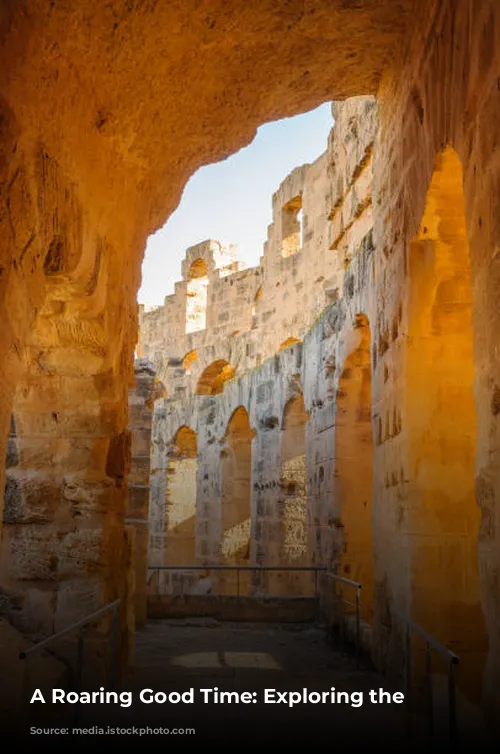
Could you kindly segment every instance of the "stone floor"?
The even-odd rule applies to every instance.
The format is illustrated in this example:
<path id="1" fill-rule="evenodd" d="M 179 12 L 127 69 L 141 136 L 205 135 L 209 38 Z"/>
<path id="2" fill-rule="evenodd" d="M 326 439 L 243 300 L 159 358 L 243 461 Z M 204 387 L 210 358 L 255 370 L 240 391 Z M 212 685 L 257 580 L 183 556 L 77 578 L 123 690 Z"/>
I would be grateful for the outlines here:
<path id="1" fill-rule="evenodd" d="M 133 706 L 123 708 L 115 704 L 81 705 L 78 726 L 88 728 L 147 728 L 154 729 L 195 728 L 195 733 L 149 735 L 125 734 L 119 739 L 131 738 L 131 743 L 155 749 L 171 746 L 175 749 L 214 744 L 225 751 L 248 744 L 263 751 L 270 747 L 291 748 L 292 744 L 323 749 L 341 745 L 355 751 L 362 747 L 381 745 L 385 751 L 431 751 L 422 720 L 417 723 L 415 739 L 410 745 L 406 733 L 407 712 L 406 703 L 372 704 L 369 698 L 369 691 L 383 689 L 392 693 L 402 691 L 373 670 L 368 661 L 363 660 L 358 670 L 353 655 L 343 656 L 337 648 L 327 644 L 323 630 L 310 626 L 220 623 L 208 619 L 170 621 L 165 620 L 151 621 L 137 635 L 134 661 L 121 683 L 121 689 L 133 692 Z M 264 703 L 264 689 L 275 689 L 280 692 L 329 691 L 333 687 L 338 692 L 347 692 L 350 701 L 289 705 Z M 138 701 L 141 689 L 151 689 L 155 692 L 185 692 L 194 688 L 194 704 L 145 704 Z M 204 702 L 200 689 L 216 689 L 220 692 L 252 692 L 257 700 L 247 704 Z M 94 742 L 107 740 L 101 735 L 79 735 L 71 740 L 72 750 L 85 750 Z M 72 725 L 70 705 L 58 705 L 58 725 Z M 438 725 L 434 746 L 441 752 L 447 750 L 446 729 Z M 470 748 L 470 742 L 462 727 L 460 743 Z M 481 747 L 481 754 L 489 750 L 474 734 L 473 742 Z M 359 691 L 363 693 L 363 703 L 356 707 Z"/>
<path id="2" fill-rule="evenodd" d="M 404 704 L 373 705 L 368 702 L 369 689 L 387 688 L 383 680 L 365 663 L 357 670 L 353 656 L 343 657 L 326 643 L 323 630 L 312 627 L 203 623 L 162 621 L 149 624 L 138 636 L 131 680 L 136 688 L 151 687 L 160 690 L 179 690 L 191 687 L 255 693 L 258 702 L 249 704 L 225 704 L 201 703 L 183 707 L 167 704 L 157 708 L 155 719 L 170 720 L 169 726 L 191 725 L 196 727 L 197 735 L 221 743 L 222 736 L 229 734 L 257 745 L 276 739 L 276 743 L 332 744 L 341 738 L 352 743 L 367 739 L 367 727 L 373 736 L 388 729 L 402 741 L 405 730 Z M 329 691 L 332 687 L 338 692 L 363 692 L 363 705 L 354 707 L 351 703 L 297 704 L 291 708 L 285 704 L 264 704 L 264 689 L 301 692 L 304 688 L 319 692 Z M 143 707 L 142 718 L 152 717 L 151 708 Z"/>

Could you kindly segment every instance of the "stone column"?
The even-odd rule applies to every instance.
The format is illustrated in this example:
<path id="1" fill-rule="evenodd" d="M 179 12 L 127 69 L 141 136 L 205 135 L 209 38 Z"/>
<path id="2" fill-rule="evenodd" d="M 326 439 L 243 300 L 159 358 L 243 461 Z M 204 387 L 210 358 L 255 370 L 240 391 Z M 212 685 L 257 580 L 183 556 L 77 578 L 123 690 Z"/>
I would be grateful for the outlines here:
<path id="1" fill-rule="evenodd" d="M 120 612 L 120 651 L 125 659 L 130 645 L 128 603 L 130 588 L 128 573 L 132 563 L 132 542 L 123 524 L 126 493 L 125 480 L 129 455 L 128 431 L 123 429 L 124 406 L 119 376 L 84 374 L 42 374 L 39 362 L 32 364 L 17 392 L 10 436 L 0 571 L 2 586 L 2 608 L 5 615 L 23 633 L 39 639 L 59 631 L 117 598 L 123 600 Z M 97 629 L 103 640 L 111 619 L 110 615 Z M 68 636 L 68 642 L 74 642 L 74 635 Z"/>
<path id="2" fill-rule="evenodd" d="M 279 552 L 280 534 L 278 510 L 278 503 L 280 494 L 281 450 L 279 420 L 269 408 L 268 413 L 263 412 L 252 447 L 252 477 L 255 481 L 252 498 L 252 527 L 251 562 L 260 565 L 279 565 Z M 255 595 L 271 594 L 276 597 L 275 582 L 275 574 L 256 572 L 252 577 L 252 588 Z"/>
<path id="3" fill-rule="evenodd" d="M 128 482 L 128 500 L 126 512 L 126 524 L 135 531 L 135 547 L 134 568 L 135 582 L 134 603 L 136 627 L 144 624 L 147 616 L 147 593 L 149 526 L 149 487 L 153 406 L 155 400 L 165 394 L 164 386 L 156 379 L 156 371 L 152 363 L 144 359 L 138 359 L 134 366 L 134 387 L 129 389 L 129 428 L 131 435 L 131 467 Z"/>

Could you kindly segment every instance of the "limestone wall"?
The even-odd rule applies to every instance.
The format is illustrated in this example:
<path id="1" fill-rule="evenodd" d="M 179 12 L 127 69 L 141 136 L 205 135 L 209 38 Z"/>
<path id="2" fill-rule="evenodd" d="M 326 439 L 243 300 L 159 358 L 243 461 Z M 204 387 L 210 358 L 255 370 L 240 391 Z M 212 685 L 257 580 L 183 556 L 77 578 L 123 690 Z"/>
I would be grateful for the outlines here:
<path id="1" fill-rule="evenodd" d="M 335 398 L 344 357 L 344 339 L 355 342 L 349 331 L 357 324 L 350 310 L 365 311 L 372 296 L 369 277 L 372 252 L 371 163 L 377 118 L 374 98 L 357 98 L 335 107 L 336 121 L 326 152 L 313 164 L 294 169 L 273 197 L 273 216 L 260 267 L 209 279 L 206 322 L 216 325 L 178 338 L 179 329 L 166 327 L 167 312 L 185 307 L 185 286 L 177 284 L 175 296 L 168 297 L 164 307 L 141 315 L 141 351 L 155 359 L 166 380 L 168 396 L 155 405 L 152 463 L 150 563 L 163 565 L 212 564 L 308 565 L 329 563 L 339 567 L 344 540 L 335 522 L 340 520 L 339 498 L 333 496 L 335 472 L 334 449 Z M 180 571 L 162 572 L 151 577 L 150 592 L 211 590 L 219 594 L 235 588 L 234 575 Z M 240 574 L 240 593 L 311 594 L 315 578 L 309 573 Z M 212 250 L 220 247 L 212 241 L 189 249 L 183 267 L 187 275 L 196 258 L 213 267 Z M 231 439 L 231 427 L 240 412 L 248 416 L 247 438 Z M 237 525 L 227 528 L 228 511 L 247 495 L 248 501 Z M 195 450 L 186 456 L 182 435 L 192 433 Z M 302 249 L 296 216 L 299 205 L 303 212 Z M 216 370 L 226 363 L 232 368 L 224 382 Z M 228 552 L 246 551 L 235 561 Z M 222 314 L 235 315 L 220 325 Z M 182 493 L 177 491 L 177 479 L 181 479 Z M 242 472 L 243 457 L 250 459 Z M 189 527 L 189 542 L 182 538 Z M 370 433 L 370 401 L 367 419 Z M 334 235 L 333 249 L 327 246 Z"/>
<path id="2" fill-rule="evenodd" d="M 418 9 L 412 41 L 406 49 L 405 64 L 397 75 L 385 75 L 380 88 L 380 132 L 375 151 L 375 243 L 380 252 L 375 259 L 376 320 L 373 330 L 376 362 L 374 374 L 377 419 L 382 425 L 381 440 L 376 451 L 375 533 L 387 553 L 377 561 L 378 630 L 382 636 L 392 627 L 387 615 L 390 603 L 410 612 L 463 655 L 462 671 L 479 696 L 482 682 L 486 699 L 498 710 L 498 672 L 500 659 L 498 625 L 498 507 L 497 439 L 498 309 L 497 302 L 498 270 L 498 178 L 500 165 L 497 144 L 500 17 L 495 3 L 437 2 Z M 432 355 L 427 344 L 448 332 L 454 348 Z M 471 400 L 475 405 L 475 419 L 464 426 Z M 463 469 L 471 470 L 464 481 Z"/>
<path id="3" fill-rule="evenodd" d="M 323 308 L 340 297 L 345 268 L 353 251 L 372 228 L 371 201 L 371 160 L 376 122 L 374 98 L 359 98 L 338 109 L 341 114 L 336 132 L 331 135 L 327 151 L 312 164 L 295 169 L 283 182 L 272 198 L 273 216 L 259 267 L 236 271 L 237 262 L 218 242 L 208 241 L 188 249 L 183 265 L 184 281 L 176 283 L 174 295 L 166 297 L 164 306 L 146 312 L 141 306 L 140 319 L 139 353 L 154 362 L 171 398 L 183 398 L 199 392 L 198 384 L 204 373 L 214 362 L 225 361 L 237 375 L 254 368 L 284 347 L 302 339 Z M 207 280 L 206 317 L 202 327 L 193 331 L 188 309 L 199 295 L 190 285 L 203 279 Z M 189 279 L 196 265 L 202 266 L 207 278 Z M 300 210 L 302 214 L 302 233 L 296 215 Z M 343 142 L 353 144 L 345 151 Z"/>
<path id="4" fill-rule="evenodd" d="M 146 360 L 136 360 L 134 367 L 134 377 L 133 384 L 129 389 L 129 429 L 131 436 L 131 452 L 130 471 L 128 477 L 128 492 L 126 516 L 125 522 L 128 528 L 133 531 L 134 553 L 134 613 L 136 626 L 142 625 L 146 619 L 146 591 L 149 541 L 149 484 L 151 460 L 150 455 L 153 409 L 154 401 L 165 394 L 163 386 L 156 377 L 156 373 L 152 364 Z"/>
<path id="5" fill-rule="evenodd" d="M 362 140 L 365 121 L 349 110 L 357 103 L 335 105 L 337 132 L 332 134 L 327 153 L 330 202 L 323 217 L 328 240 L 342 260 L 336 269 L 339 302 L 327 308 L 321 319 L 333 317 L 328 344 L 318 336 L 319 323 L 294 332 L 290 327 L 309 311 L 298 293 L 291 320 L 270 281 L 279 222 L 276 216 L 263 257 L 262 321 L 268 317 L 272 333 L 280 328 L 269 313 L 275 307 L 286 323 L 289 335 L 303 341 L 289 348 L 290 367 L 286 368 L 280 354 L 224 386 L 223 395 L 200 399 L 188 387 L 186 404 L 166 404 L 167 443 L 177 423 L 188 423 L 201 436 L 197 516 L 200 528 L 198 558 L 208 561 L 220 557 L 220 485 L 217 446 L 233 409 L 240 404 L 247 408 L 256 435 L 252 442 L 252 562 L 276 562 L 280 524 L 286 496 L 283 490 L 282 425 L 285 402 L 300 385 L 309 417 L 306 446 L 309 559 L 320 558 L 368 585 L 362 600 L 374 630 L 374 657 L 384 667 L 403 653 L 404 629 L 395 611 L 410 615 L 464 658 L 461 683 L 471 698 L 492 698 L 498 658 L 496 574 L 498 569 L 493 460 L 496 452 L 495 303 L 496 257 L 483 254 L 485 248 L 494 248 L 496 228 L 492 213 L 496 164 L 495 140 L 485 124 L 494 122 L 496 95 L 494 52 L 476 69 L 471 61 L 480 59 L 478 44 L 493 51 L 491 6 L 471 16 L 462 7 L 436 3 L 430 22 L 417 20 L 414 42 L 408 48 L 403 86 L 399 74 L 384 76 L 379 94 L 379 122 L 374 139 Z M 279 262 L 285 293 L 300 255 L 290 255 Z M 371 499 L 355 478 L 363 476 L 367 454 L 374 484 Z M 344 461 L 358 442 L 360 464 L 353 467 Z M 371 402 L 371 438 L 362 425 Z M 234 396 L 220 426 L 216 423 L 229 396 Z M 367 558 L 350 555 L 373 550 L 372 569 Z M 277 337 L 269 346 L 269 358 L 280 346 Z M 300 168 L 287 181 L 301 183 Z M 439 79 L 449 83 L 443 92 L 434 85 Z M 268 404 L 268 415 L 257 407 L 259 399 Z M 285 190 L 280 208 L 292 197 Z M 416 653 L 417 673 L 423 659 Z M 207 421 L 214 427 L 204 436 Z"/>
<path id="6" fill-rule="evenodd" d="M 311 108 L 332 97 L 376 91 L 381 72 L 393 56 L 391 51 L 405 31 L 409 14 L 400 2 L 394 15 L 372 3 L 361 11 L 338 5 L 341 20 L 326 0 L 311 15 L 262 0 L 250 13 L 242 6 L 218 2 L 209 11 L 195 3 L 176 5 L 111 2 L 97 5 L 89 0 L 62 6 L 23 0 L 0 9 L 0 267 L 1 350 L 0 453 L 5 456 L 12 413 L 16 419 L 19 454 L 15 505 L 6 513 L 0 553 L 2 590 L 14 592 L 27 609 L 25 619 L 43 635 L 118 597 L 130 604 L 133 563 L 125 522 L 128 489 L 123 482 L 128 455 L 127 391 L 137 332 L 137 295 L 142 257 L 148 235 L 157 230 L 176 207 L 187 179 L 200 165 L 221 159 L 250 142 L 261 123 Z M 372 38 L 353 55 L 344 37 L 360 40 L 366 34 Z M 119 622 L 124 632 L 129 609 L 123 608 Z M 0 491 L 4 490 L 5 468 L 0 465 Z M 231 52 L 241 44 L 242 58 Z"/>
<path id="7" fill-rule="evenodd" d="M 500 655 L 498 579 L 499 559 L 499 239 L 498 81 L 500 77 L 500 13 L 494 0 L 368 1 L 361 4 L 319 0 L 310 7 L 257 0 L 249 5 L 214 2 L 208 15 L 204 4 L 82 3 L 51 5 L 27 1 L 3 4 L 0 13 L 0 260 L 1 356 L 0 449 L 5 452 L 14 413 L 17 455 L 9 455 L 7 500 L 1 546 L 2 603 L 41 636 L 118 597 L 130 603 L 133 560 L 126 522 L 128 438 L 127 391 L 136 335 L 136 297 L 145 242 L 176 207 L 187 179 L 201 165 L 221 159 L 249 143 L 260 124 L 354 95 L 378 95 L 379 121 L 373 152 L 373 236 L 360 255 L 350 233 L 366 238 L 361 221 L 349 226 L 336 202 L 358 206 L 346 168 L 333 179 L 325 257 L 334 241 L 351 260 L 339 268 L 341 298 L 317 350 L 300 366 L 310 443 L 317 446 L 308 467 L 318 486 L 313 505 L 328 511 L 334 465 L 334 399 L 345 360 L 362 370 L 360 378 L 344 374 L 342 384 L 366 400 L 366 320 L 370 328 L 373 463 L 373 622 L 376 659 L 383 666 L 403 644 L 394 609 L 403 609 L 463 655 L 464 678 L 498 721 Z M 183 372 L 169 395 L 176 402 L 186 395 L 190 415 L 210 415 L 243 380 L 257 392 L 260 379 L 237 370 L 256 369 L 260 353 L 262 376 L 271 384 L 273 351 L 289 336 L 295 313 L 290 310 L 284 339 L 272 344 L 277 328 L 268 326 L 265 337 L 232 350 L 224 339 L 222 356 L 212 353 L 189 379 L 193 384 L 215 357 L 228 362 L 237 372 L 222 394 L 193 397 Z M 279 398 L 260 433 L 251 412 L 253 464 L 264 486 L 259 511 L 277 511 L 280 429 L 274 424 L 287 390 L 276 387 Z M 221 519 L 208 514 L 213 489 L 219 494 L 218 438 L 225 435 L 228 417 L 212 443 L 208 436 L 200 473 L 200 542 L 218 542 Z M 362 161 L 353 131 L 346 150 L 338 149 L 335 162 L 353 168 Z M 280 275 L 291 280 L 301 252 L 280 260 Z M 322 388 L 313 406 L 308 372 L 316 372 Z M 280 297 L 271 264 L 262 266 L 270 288 Z M 332 536 L 344 538 L 343 518 L 332 521 Z M 170 320 L 181 336 L 186 320 L 182 313 Z M 457 417 L 459 431 L 452 432 L 445 416 Z M 296 320 L 305 351 L 307 328 Z M 290 222 L 287 251 L 293 248 L 294 225 Z M 123 635 L 129 613 L 119 616 Z M 268 386 L 258 396 L 271 400 Z M 314 423 L 324 431 L 309 434 Z"/>

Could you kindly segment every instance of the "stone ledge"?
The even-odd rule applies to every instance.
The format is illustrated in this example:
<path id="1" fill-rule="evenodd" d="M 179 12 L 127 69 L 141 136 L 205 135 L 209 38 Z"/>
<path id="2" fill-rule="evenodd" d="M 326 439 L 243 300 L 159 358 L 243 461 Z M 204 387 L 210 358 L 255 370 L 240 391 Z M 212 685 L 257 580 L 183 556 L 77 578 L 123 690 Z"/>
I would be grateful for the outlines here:
<path id="1" fill-rule="evenodd" d="M 223 621 L 299 623 L 311 623 L 315 621 L 317 604 L 315 598 L 301 597 L 277 597 L 255 598 L 215 595 L 153 595 L 149 594 L 147 601 L 148 618 L 169 618 L 208 617 Z"/>

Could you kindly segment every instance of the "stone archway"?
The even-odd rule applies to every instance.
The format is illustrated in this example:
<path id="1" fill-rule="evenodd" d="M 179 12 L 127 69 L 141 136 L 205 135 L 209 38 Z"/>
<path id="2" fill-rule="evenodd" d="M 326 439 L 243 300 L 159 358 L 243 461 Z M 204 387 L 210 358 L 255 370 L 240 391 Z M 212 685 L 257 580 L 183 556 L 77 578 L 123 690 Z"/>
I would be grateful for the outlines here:
<path id="1" fill-rule="evenodd" d="M 223 392 L 225 382 L 235 377 L 236 373 L 234 368 L 225 360 L 220 359 L 213 362 L 205 368 L 199 378 L 196 390 L 196 395 L 217 395 Z"/>
<path id="2" fill-rule="evenodd" d="M 182 365 L 186 372 L 186 373 L 190 374 L 193 364 L 199 359 L 198 354 L 196 350 L 192 349 L 185 355 L 182 361 Z"/>
<path id="3" fill-rule="evenodd" d="M 195 563 L 196 543 L 196 511 L 198 454 L 196 433 L 190 428 L 182 425 L 177 432 L 168 456 L 166 497 L 165 502 L 165 541 L 163 561 L 165 565 L 190 565 Z"/>
<path id="4" fill-rule="evenodd" d="M 474 393 L 475 368 L 473 350 L 472 301 L 469 250 L 464 204 L 462 166 L 455 151 L 449 147 L 437 156 L 418 234 L 411 243 L 409 255 L 410 294 L 408 313 L 408 336 L 406 348 L 406 413 L 410 482 L 410 543 L 412 559 L 411 583 L 412 615 L 414 620 L 460 656 L 460 684 L 476 700 L 480 695 L 487 642 L 481 605 L 477 548 L 482 515 L 476 499 L 475 478 L 477 423 Z"/>
<path id="5" fill-rule="evenodd" d="M 222 563 L 226 565 L 250 565 L 251 507 L 252 441 L 254 434 L 250 426 L 248 414 L 245 408 L 240 406 L 233 413 L 228 423 L 225 438 L 225 446 L 221 454 L 221 478 L 222 484 L 221 507 L 221 530 L 222 536 L 221 547 Z M 237 586 L 234 574 L 229 573 L 219 580 L 224 591 L 234 594 Z M 249 594 L 250 575 L 242 572 L 239 578 L 239 594 Z"/>

